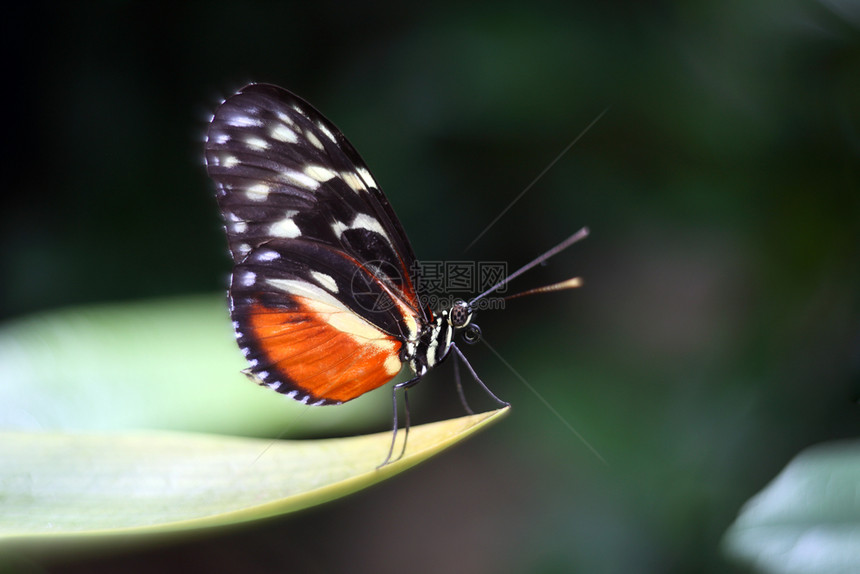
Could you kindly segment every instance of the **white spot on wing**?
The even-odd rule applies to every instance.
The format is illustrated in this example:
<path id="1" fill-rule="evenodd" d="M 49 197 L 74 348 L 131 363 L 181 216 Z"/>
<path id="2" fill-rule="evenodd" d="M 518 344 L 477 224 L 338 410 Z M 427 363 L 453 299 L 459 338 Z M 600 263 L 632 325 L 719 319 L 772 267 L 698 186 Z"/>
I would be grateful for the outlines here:
<path id="1" fill-rule="evenodd" d="M 324 150 L 324 146 L 316 136 L 312 132 L 308 131 L 305 134 L 306 139 L 316 148 L 322 151 Z"/>
<path id="2" fill-rule="evenodd" d="M 320 183 L 314 179 L 300 172 L 289 170 L 283 170 L 280 174 L 280 178 L 295 186 L 311 191 L 318 189 L 320 185 Z"/>
<path id="3" fill-rule="evenodd" d="M 334 143 L 337 144 L 335 137 L 331 131 L 321 122 L 317 123 L 317 127 L 322 131 L 324 135 Z"/>
<path id="4" fill-rule="evenodd" d="M 256 201 L 265 201 L 268 197 L 270 191 L 270 187 L 267 184 L 261 183 L 252 186 L 246 189 L 245 193 L 249 200 Z"/>
<path id="5" fill-rule="evenodd" d="M 365 229 L 377 233 L 387 240 L 391 244 L 391 240 L 378 220 L 366 214 L 359 213 L 354 219 L 351 228 L 356 229 Z"/>
<path id="6" fill-rule="evenodd" d="M 357 192 L 362 191 L 367 191 L 363 183 L 359 177 L 355 173 L 349 172 L 341 172 L 340 176 L 343 180 L 353 191 Z"/>
<path id="7" fill-rule="evenodd" d="M 296 238 L 301 235 L 301 231 L 291 217 L 287 217 L 279 221 L 272 223 L 269 228 L 269 234 L 273 236 L 285 238 Z"/>
<path id="8" fill-rule="evenodd" d="M 339 221 L 335 221 L 335 222 L 331 224 L 331 228 L 337 238 L 340 238 L 343 232 L 350 228 L 344 223 Z"/>
<path id="9" fill-rule="evenodd" d="M 272 128 L 270 133 L 273 138 L 283 142 L 294 143 L 298 142 L 298 134 L 285 124 L 279 124 Z"/>
<path id="10" fill-rule="evenodd" d="M 231 223 L 231 231 L 235 233 L 243 233 L 247 231 L 247 223 L 244 221 L 236 221 Z"/>
<path id="11" fill-rule="evenodd" d="M 255 149 L 264 150 L 268 149 L 270 147 L 270 143 L 260 138 L 255 138 L 253 137 L 246 140 L 246 144 L 250 147 Z"/>
<path id="12" fill-rule="evenodd" d="M 220 163 L 223 167 L 229 168 L 233 167 L 239 163 L 239 159 L 234 156 L 225 156 Z"/>
<path id="13" fill-rule="evenodd" d="M 337 221 L 331 224 L 331 229 L 339 239 L 345 231 L 349 229 L 364 229 L 378 234 L 384 238 L 387 242 L 393 246 L 393 243 L 378 220 L 371 216 L 366 214 L 357 214 L 351 225 L 347 225 L 343 222 Z"/>
<path id="14" fill-rule="evenodd" d="M 279 120 L 285 124 L 289 126 L 293 126 L 294 125 L 294 121 L 293 120 L 289 115 L 282 112 L 278 112 L 277 115 Z"/>
<path id="15" fill-rule="evenodd" d="M 295 279 L 285 279 L 269 278 L 266 281 L 270 286 L 295 296 L 318 301 L 330 307 L 336 308 L 333 311 L 342 311 L 351 315 L 355 314 L 341 302 L 329 293 L 317 285 L 306 281 Z"/>
<path id="16" fill-rule="evenodd" d="M 239 127 L 258 127 L 262 126 L 262 121 L 261 119 L 248 116 L 244 115 L 237 115 L 227 118 L 226 123 L 232 126 Z"/>
<path id="17" fill-rule="evenodd" d="M 269 262 L 280 258 L 280 254 L 277 252 L 272 250 L 268 250 L 259 254 L 257 257 L 259 261 Z"/>
<path id="18" fill-rule="evenodd" d="M 311 271 L 311 274 L 316 281 L 325 288 L 330 291 L 334 293 L 338 293 L 338 288 L 336 283 L 334 279 L 329 275 L 321 272 L 315 271 Z"/>
<path id="19" fill-rule="evenodd" d="M 253 285 L 256 279 L 256 274 L 252 271 L 247 271 L 241 276 L 240 282 L 242 286 L 249 287 Z"/>
<path id="20" fill-rule="evenodd" d="M 367 169 L 363 167 L 358 167 L 357 172 L 364 183 L 366 187 L 371 188 L 369 187 L 379 188 L 377 184 Z"/>
<path id="21" fill-rule="evenodd" d="M 304 174 L 318 182 L 325 182 L 337 176 L 337 173 L 330 169 L 322 166 L 314 165 L 307 165 L 304 170 Z"/>

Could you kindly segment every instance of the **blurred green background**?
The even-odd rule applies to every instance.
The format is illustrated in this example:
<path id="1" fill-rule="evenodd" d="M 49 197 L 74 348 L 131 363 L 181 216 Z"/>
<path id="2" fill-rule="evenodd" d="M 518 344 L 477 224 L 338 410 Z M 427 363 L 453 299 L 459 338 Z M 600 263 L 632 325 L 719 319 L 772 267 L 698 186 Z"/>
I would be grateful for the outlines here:
<path id="1" fill-rule="evenodd" d="M 373 489 L 301 514 L 169 543 L 54 559 L 20 558 L 21 568 L 59 573 L 180 571 L 323 572 L 746 572 L 722 554 L 719 541 L 741 506 L 805 446 L 860 434 L 860 6 L 847 0 L 768 0 L 756 2 L 544 2 L 484 4 L 176 3 L 36 4 L 8 12 L 3 37 L 7 63 L 3 146 L 6 178 L 0 229 L 0 316 L 7 320 L 72 305 L 223 291 L 229 266 L 218 213 L 200 156 L 207 118 L 219 100 L 251 80 L 278 83 L 309 100 L 343 130 L 368 163 L 403 222 L 420 260 L 506 260 L 513 269 L 586 224 L 593 236 L 512 285 L 516 290 L 583 275 L 584 289 L 509 302 L 508 309 L 478 317 L 487 340 L 608 462 L 604 464 L 481 344 L 465 350 L 486 383 L 515 407 L 510 418 L 455 450 Z M 442 366 L 411 394 L 417 422 L 460 414 L 449 365 Z M 608 105 L 609 112 L 467 253 L 464 248 Z M 373 430 L 385 428 L 390 413 L 382 406 Z"/>

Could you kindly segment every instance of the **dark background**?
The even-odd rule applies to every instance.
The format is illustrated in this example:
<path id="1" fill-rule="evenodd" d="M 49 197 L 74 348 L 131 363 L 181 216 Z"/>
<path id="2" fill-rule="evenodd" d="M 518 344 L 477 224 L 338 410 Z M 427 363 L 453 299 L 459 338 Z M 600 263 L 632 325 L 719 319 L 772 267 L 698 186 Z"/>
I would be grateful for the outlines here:
<path id="1" fill-rule="evenodd" d="M 860 7 L 850 1 L 654 2 L 341 5 L 337 3 L 151 3 L 35 4 L 8 12 L 4 24 L 3 207 L 0 216 L 0 316 L 7 319 L 68 305 L 219 291 L 229 270 L 220 221 L 200 157 L 207 118 L 219 100 L 250 80 L 277 83 L 307 98 L 347 134 L 386 191 L 421 259 L 525 262 L 586 224 L 593 236 L 511 286 L 524 289 L 582 274 L 584 289 L 509 302 L 508 309 L 478 317 L 488 341 L 608 462 L 604 464 L 486 349 L 479 345 L 466 352 L 489 387 L 514 405 L 512 415 L 489 431 L 416 469 L 363 493 L 291 516 L 160 545 L 29 564 L 34 572 L 248 571 L 255 572 L 744 572 L 723 556 L 719 541 L 741 506 L 805 446 L 860 433 L 860 168 Z M 460 414 L 447 365 L 411 395 L 420 421 Z M 610 110 L 471 250 L 463 249 L 606 107 Z"/>

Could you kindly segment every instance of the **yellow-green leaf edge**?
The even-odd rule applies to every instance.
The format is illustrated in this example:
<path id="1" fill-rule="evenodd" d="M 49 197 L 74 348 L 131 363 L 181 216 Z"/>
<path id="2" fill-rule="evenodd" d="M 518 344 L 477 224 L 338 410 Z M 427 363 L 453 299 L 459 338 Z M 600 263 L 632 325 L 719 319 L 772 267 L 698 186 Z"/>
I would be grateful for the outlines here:
<path id="1" fill-rule="evenodd" d="M 0 544 L 7 546 L 18 541 L 42 542 L 75 540 L 92 542 L 110 535 L 161 534 L 234 524 L 293 512 L 342 497 L 387 479 L 439 453 L 506 415 L 511 410 L 507 407 L 498 410 L 412 427 L 405 456 L 394 462 L 377 469 L 390 445 L 390 432 L 336 439 L 288 441 L 173 432 L 71 433 L 0 432 Z M 141 516 L 141 507 L 150 512 L 151 516 Z"/>

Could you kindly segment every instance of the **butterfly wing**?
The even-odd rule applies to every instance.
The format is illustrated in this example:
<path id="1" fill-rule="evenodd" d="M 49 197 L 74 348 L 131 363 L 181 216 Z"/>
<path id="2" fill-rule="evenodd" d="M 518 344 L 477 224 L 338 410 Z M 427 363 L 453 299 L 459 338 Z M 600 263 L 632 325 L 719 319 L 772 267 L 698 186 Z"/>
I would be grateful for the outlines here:
<path id="1" fill-rule="evenodd" d="M 399 350 L 405 341 L 414 340 L 429 318 L 417 298 L 411 275 L 415 255 L 394 212 L 359 155 L 338 129 L 305 101 L 276 86 L 257 84 L 248 86 L 221 104 L 211 121 L 206 144 L 207 169 L 218 189 L 218 202 L 226 221 L 228 242 L 235 264 L 231 289 L 231 311 L 239 342 L 250 363 L 249 376 L 299 400 L 320 404 L 345 401 L 383 384 L 400 370 Z"/>
<path id="2" fill-rule="evenodd" d="M 341 249 L 361 261 L 384 261 L 397 264 L 398 275 L 386 278 L 403 293 L 415 294 L 409 275 L 415 258 L 410 244 L 393 210 L 359 155 L 339 130 L 303 99 L 277 86 L 255 83 L 244 88 L 221 104 L 211 122 L 206 145 L 207 170 L 217 184 L 219 205 L 227 220 L 228 241 L 234 260 L 239 263 L 254 248 L 275 237 L 310 237 Z"/>
<path id="3" fill-rule="evenodd" d="M 231 289 L 231 310 L 239 344 L 251 366 L 247 372 L 260 383 L 306 403 L 325 404 L 345 402 L 384 384 L 401 370 L 400 351 L 404 342 L 398 333 L 407 305 L 374 272 L 342 251 L 316 241 L 303 239 L 274 239 L 253 250 L 234 270 Z M 362 305 L 363 314 L 356 313 L 350 305 Z"/>

